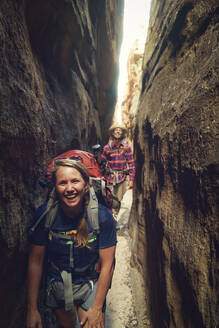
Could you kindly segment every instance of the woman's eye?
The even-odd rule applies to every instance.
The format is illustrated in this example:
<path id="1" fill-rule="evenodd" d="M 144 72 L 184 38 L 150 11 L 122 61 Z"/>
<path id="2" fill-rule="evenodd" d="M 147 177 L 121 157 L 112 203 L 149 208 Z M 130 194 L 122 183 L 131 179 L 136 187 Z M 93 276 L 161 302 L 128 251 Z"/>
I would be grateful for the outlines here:
<path id="1" fill-rule="evenodd" d="M 76 184 L 79 182 L 76 180 L 72 180 L 71 183 Z"/>

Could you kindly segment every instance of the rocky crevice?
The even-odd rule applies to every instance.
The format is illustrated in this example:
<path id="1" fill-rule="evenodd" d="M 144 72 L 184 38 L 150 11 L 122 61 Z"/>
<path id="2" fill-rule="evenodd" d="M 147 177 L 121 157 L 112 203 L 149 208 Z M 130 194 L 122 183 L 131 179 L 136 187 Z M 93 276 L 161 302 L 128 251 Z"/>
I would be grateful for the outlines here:
<path id="1" fill-rule="evenodd" d="M 21 1 L 3 0 L 0 5 L 0 105 L 1 109 L 0 138 L 1 155 L 0 160 L 1 191 L 0 206 L 0 246 L 1 250 L 0 263 L 1 268 L 0 299 L 0 314 L 2 327 L 23 327 L 25 320 L 26 279 L 27 241 L 27 230 L 31 223 L 34 210 L 45 198 L 46 191 L 39 186 L 39 178 L 43 176 L 46 163 L 54 156 L 69 149 L 78 148 L 90 151 L 92 145 L 102 140 L 102 134 L 111 124 L 116 96 L 119 51 L 121 42 L 122 30 L 123 1 L 106 0 L 93 2 L 64 0 L 34 1 L 25 0 Z"/>

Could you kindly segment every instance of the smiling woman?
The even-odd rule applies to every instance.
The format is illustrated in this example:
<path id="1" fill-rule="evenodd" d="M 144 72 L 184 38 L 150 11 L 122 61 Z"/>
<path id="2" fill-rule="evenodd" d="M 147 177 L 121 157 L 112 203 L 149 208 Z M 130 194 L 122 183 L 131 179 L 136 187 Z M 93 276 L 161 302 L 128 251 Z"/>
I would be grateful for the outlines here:
<path id="1" fill-rule="evenodd" d="M 30 238 L 31 246 L 28 269 L 28 305 L 27 328 L 43 327 L 37 306 L 37 302 L 46 248 L 48 252 L 46 299 L 46 305 L 55 311 L 59 326 L 72 328 L 75 323 L 75 313 L 77 312 L 81 325 L 85 327 L 104 327 L 104 323 L 106 304 L 105 300 L 111 281 L 114 269 L 115 248 L 117 244 L 115 222 L 109 209 L 99 204 L 98 209 L 98 217 L 99 231 L 95 231 L 91 225 L 87 211 L 89 200 L 89 176 L 87 170 L 81 162 L 69 159 L 60 159 L 55 162 L 53 176 L 54 188 L 52 192 L 52 201 L 50 205 L 44 203 L 37 211 L 35 217 L 37 221 L 46 210 L 49 216 L 54 216 L 49 230 L 45 230 L 45 217 L 40 223 Z"/>

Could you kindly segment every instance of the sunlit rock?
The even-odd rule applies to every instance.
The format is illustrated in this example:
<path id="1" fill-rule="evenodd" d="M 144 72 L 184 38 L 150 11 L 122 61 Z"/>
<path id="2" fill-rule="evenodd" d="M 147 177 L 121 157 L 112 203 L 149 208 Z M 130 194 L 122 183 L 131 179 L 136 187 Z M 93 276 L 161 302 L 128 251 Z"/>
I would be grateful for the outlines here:
<path id="1" fill-rule="evenodd" d="M 128 130 L 128 135 L 130 139 L 133 139 L 133 132 L 135 124 L 135 120 L 138 102 L 139 97 L 141 89 L 141 85 L 140 81 L 142 73 L 142 64 L 144 49 L 142 42 L 138 39 L 136 39 L 131 49 L 128 57 L 127 68 L 127 81 L 125 89 L 124 96 L 122 104 L 122 119 L 124 123 Z"/>

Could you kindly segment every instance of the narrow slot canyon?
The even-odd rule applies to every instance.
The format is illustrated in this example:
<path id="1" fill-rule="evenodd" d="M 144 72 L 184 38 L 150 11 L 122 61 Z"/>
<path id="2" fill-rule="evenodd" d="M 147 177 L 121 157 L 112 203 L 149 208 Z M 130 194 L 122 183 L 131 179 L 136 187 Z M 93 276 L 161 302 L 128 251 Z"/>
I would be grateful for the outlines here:
<path id="1" fill-rule="evenodd" d="M 218 2 L 214 0 L 151 0 L 147 31 L 144 48 L 136 39 L 128 56 L 125 94 L 120 101 L 121 110 L 120 118 L 127 130 L 127 138 L 133 146 L 136 173 L 133 189 L 122 203 L 118 219 L 122 226 L 117 232 L 116 266 L 111 287 L 108 293 L 105 328 L 217 328 L 219 324 L 218 287 L 219 283 L 218 264 L 219 235 L 218 222 L 218 162 L 218 66 L 219 60 L 218 37 Z M 110 126 L 118 119 L 118 98 L 119 60 L 123 38 L 124 0 L 1 0 L 0 5 L 0 177 L 0 328 L 26 328 L 27 300 L 27 265 L 29 249 L 28 231 L 32 223 L 34 212 L 46 199 L 48 190 L 39 183 L 45 176 L 47 164 L 54 157 L 70 150 L 78 149 L 92 153 L 92 146 L 98 144 L 102 147 L 108 142 Z M 54 315 L 45 305 L 42 285 L 39 300 L 39 307 L 43 322 L 43 328 L 59 328 Z"/>

